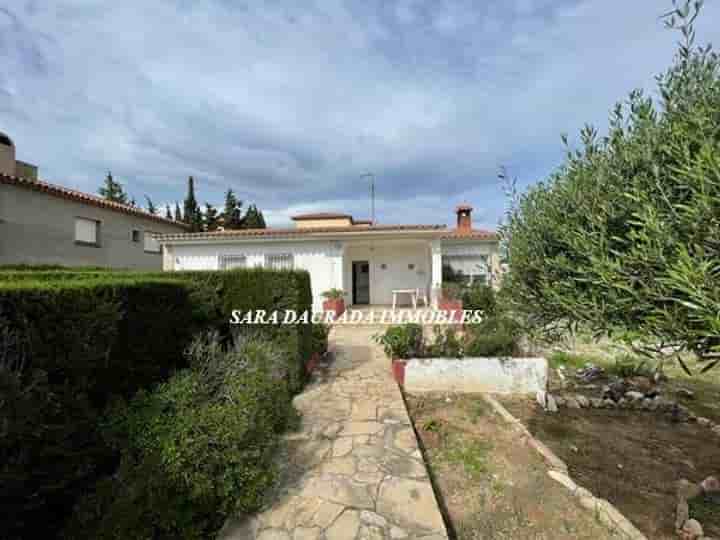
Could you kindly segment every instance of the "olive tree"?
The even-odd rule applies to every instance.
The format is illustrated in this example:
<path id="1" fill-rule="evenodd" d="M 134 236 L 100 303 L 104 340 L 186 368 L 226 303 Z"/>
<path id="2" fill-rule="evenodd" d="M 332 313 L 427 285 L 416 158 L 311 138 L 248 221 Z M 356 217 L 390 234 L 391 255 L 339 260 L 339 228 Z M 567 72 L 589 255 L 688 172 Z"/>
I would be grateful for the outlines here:
<path id="1" fill-rule="evenodd" d="M 696 47 L 693 24 L 703 4 L 686 2 L 666 14 L 665 23 L 683 36 L 671 67 L 657 78 L 656 100 L 637 89 L 611 112 L 608 134 L 602 138 L 592 126 L 585 126 L 580 133 L 580 149 L 569 150 L 561 167 L 547 179 L 518 196 L 502 229 L 510 265 L 507 288 L 515 309 L 548 338 L 578 324 L 629 343 L 640 352 L 653 356 L 669 352 L 676 353 L 686 371 L 679 352 L 692 351 L 705 361 L 705 370 L 717 364 L 720 357 L 720 58 L 710 47 Z"/>

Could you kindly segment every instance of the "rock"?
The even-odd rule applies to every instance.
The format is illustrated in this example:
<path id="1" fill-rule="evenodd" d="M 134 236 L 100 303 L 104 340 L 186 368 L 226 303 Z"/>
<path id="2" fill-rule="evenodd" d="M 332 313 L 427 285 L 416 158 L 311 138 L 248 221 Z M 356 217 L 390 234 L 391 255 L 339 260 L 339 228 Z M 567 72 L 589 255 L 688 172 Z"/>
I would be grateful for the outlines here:
<path id="1" fill-rule="evenodd" d="M 581 408 L 578 402 L 575 398 L 571 397 L 567 397 L 566 400 L 566 404 L 568 408 L 573 409 L 579 409 Z"/>
<path id="2" fill-rule="evenodd" d="M 708 418 L 702 417 L 698 417 L 697 420 L 698 425 L 702 426 L 703 427 L 708 427 L 711 423 L 711 422 Z"/>
<path id="3" fill-rule="evenodd" d="M 712 428 L 712 431 L 716 434 L 720 436 L 720 424 L 716 425 L 715 424 Z"/>
<path id="4" fill-rule="evenodd" d="M 720 493 L 720 482 L 717 478 L 713 476 L 709 476 L 701 482 L 700 486 L 703 492 L 707 494 Z"/>
<path id="5" fill-rule="evenodd" d="M 617 403 L 618 407 L 621 408 L 627 408 L 629 404 L 629 403 L 625 398 L 621 398 Z"/>
<path id="6" fill-rule="evenodd" d="M 638 401 L 643 399 L 645 395 L 641 392 L 635 391 L 629 391 L 624 394 L 625 398 L 631 401 Z"/>
<path id="7" fill-rule="evenodd" d="M 558 408 L 555 399 L 551 394 L 547 394 L 546 399 L 546 410 L 549 412 L 554 413 L 558 411 Z"/>
<path id="8" fill-rule="evenodd" d="M 627 383 L 633 388 L 639 391 L 644 394 L 652 389 L 653 385 L 652 381 L 648 377 L 640 376 L 635 376 L 627 379 Z"/>
<path id="9" fill-rule="evenodd" d="M 676 508 L 676 515 L 675 524 L 676 530 L 680 531 L 689 517 L 689 507 L 687 501 L 683 499 L 678 502 Z"/>
<path id="10" fill-rule="evenodd" d="M 704 533 L 701 524 L 697 520 L 693 519 L 688 519 L 683 526 L 681 530 L 685 540 L 696 540 L 702 538 Z"/>
<path id="11" fill-rule="evenodd" d="M 599 398 L 590 398 L 589 403 L 590 401 L 590 406 L 593 408 L 601 408 L 602 406 L 602 400 Z"/>
<path id="12" fill-rule="evenodd" d="M 656 383 L 667 382 L 668 378 L 664 373 L 660 372 L 656 372 L 653 376 L 653 381 Z"/>
<path id="13" fill-rule="evenodd" d="M 546 409 L 547 403 L 547 394 L 545 391 L 539 390 L 536 395 L 536 402 L 544 409 Z"/>
<path id="14" fill-rule="evenodd" d="M 611 399 L 604 399 L 602 402 L 603 408 L 607 408 L 612 409 L 616 408 L 617 404 Z"/>
<path id="15" fill-rule="evenodd" d="M 564 397 L 560 396 L 554 396 L 556 404 L 558 407 L 562 407 L 566 405 L 566 400 Z"/>
<path id="16" fill-rule="evenodd" d="M 590 405 L 588 398 L 582 395 L 577 395 L 576 398 L 577 403 L 579 404 L 581 408 L 588 408 Z"/>
<path id="17" fill-rule="evenodd" d="M 650 410 L 654 410 L 657 406 L 654 401 L 654 400 L 646 398 L 645 397 L 642 401 L 642 409 L 650 411 Z"/>
<path id="18" fill-rule="evenodd" d="M 694 393 L 694 392 L 688 389 L 684 388 L 679 388 L 676 393 L 679 397 L 689 399 L 694 399 L 695 394 Z"/>
<path id="19" fill-rule="evenodd" d="M 576 373 L 576 377 L 584 382 L 590 382 L 604 375 L 604 368 L 590 364 L 587 364 L 584 368 L 578 369 Z"/>
<path id="20" fill-rule="evenodd" d="M 687 501 L 693 499 L 698 496 L 702 493 L 703 489 L 700 484 L 696 484 L 691 482 L 686 479 L 680 479 L 676 485 L 676 492 L 678 501 Z"/>

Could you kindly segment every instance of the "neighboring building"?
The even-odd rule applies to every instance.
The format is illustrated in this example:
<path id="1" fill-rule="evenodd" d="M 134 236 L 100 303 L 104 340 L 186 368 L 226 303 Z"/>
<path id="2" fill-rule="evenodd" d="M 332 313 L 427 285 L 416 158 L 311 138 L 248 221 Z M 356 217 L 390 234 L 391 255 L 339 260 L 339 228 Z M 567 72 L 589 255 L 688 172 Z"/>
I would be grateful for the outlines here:
<path id="1" fill-rule="evenodd" d="M 185 225 L 146 212 L 138 208 L 109 201 L 99 197 L 37 180 L 37 167 L 15 160 L 15 147 L 9 137 L 0 133 L 0 264 L 58 264 L 68 266 L 97 266 L 136 269 L 160 270 L 162 266 L 161 248 L 153 236 L 157 234 L 179 233 L 187 230 Z M 30 173 L 30 178 L 23 176 Z"/>
<path id="2" fill-rule="evenodd" d="M 375 225 L 366 220 L 356 220 L 350 215 L 338 213 L 307 214 L 293 217 L 296 227 L 283 229 L 230 230 L 200 233 L 168 234 L 157 237 L 163 248 L 163 269 L 168 270 L 211 270 L 261 266 L 273 268 L 300 268 L 310 271 L 315 309 L 320 310 L 324 291 L 334 288 L 346 290 L 346 303 L 350 305 L 376 304 L 381 305 L 391 304 L 393 289 L 421 289 L 435 301 L 442 285 L 443 265 L 474 280 L 482 279 L 494 285 L 499 274 L 499 241 L 495 232 L 473 229 L 470 205 L 457 207 L 457 228 L 449 229 L 443 225 Z"/>

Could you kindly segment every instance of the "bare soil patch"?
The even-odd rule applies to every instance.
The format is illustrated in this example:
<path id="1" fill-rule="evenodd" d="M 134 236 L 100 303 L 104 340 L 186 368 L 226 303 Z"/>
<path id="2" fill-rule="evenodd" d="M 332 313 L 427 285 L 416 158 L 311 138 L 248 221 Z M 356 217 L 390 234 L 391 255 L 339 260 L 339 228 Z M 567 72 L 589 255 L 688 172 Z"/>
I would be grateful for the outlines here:
<path id="1" fill-rule="evenodd" d="M 531 433 L 546 444 L 567 463 L 572 477 L 596 496 L 609 500 L 649 538 L 660 540 L 677 538 L 674 528 L 676 498 L 675 483 L 683 477 L 695 483 L 720 472 L 720 439 L 706 428 L 693 423 L 675 423 L 669 416 L 647 411 L 592 409 L 562 409 L 559 413 L 551 414 L 542 410 L 532 398 L 500 398 L 508 410 L 525 424 Z M 705 507 L 697 509 L 705 514 L 700 518 L 707 536 L 720 537 L 720 510 Z M 714 417 L 714 406 L 699 399 L 697 405 L 703 403 L 705 413 Z"/>
<path id="2" fill-rule="evenodd" d="M 458 540 L 493 539 L 536 540 L 600 540 L 616 538 L 592 513 L 580 507 L 569 493 L 547 475 L 547 467 L 533 449 L 523 444 L 514 430 L 493 412 L 490 406 L 479 396 L 469 394 L 445 396 L 423 394 L 406 396 L 409 411 L 418 433 L 441 504 L 449 521 L 450 537 Z"/>

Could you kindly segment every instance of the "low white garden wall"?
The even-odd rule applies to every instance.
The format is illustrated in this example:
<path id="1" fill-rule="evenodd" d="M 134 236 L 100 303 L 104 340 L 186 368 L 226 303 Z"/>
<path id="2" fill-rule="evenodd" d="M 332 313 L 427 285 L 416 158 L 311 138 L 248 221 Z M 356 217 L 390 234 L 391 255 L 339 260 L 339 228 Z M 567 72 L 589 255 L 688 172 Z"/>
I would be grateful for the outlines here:
<path id="1" fill-rule="evenodd" d="M 460 359 L 450 358 L 409 359 L 405 366 L 404 389 L 409 392 L 426 392 L 445 391 L 470 393 L 481 392 L 504 394 L 534 394 L 541 390 L 545 391 L 547 386 L 548 370 L 546 358 L 508 358 L 466 357 Z"/>

